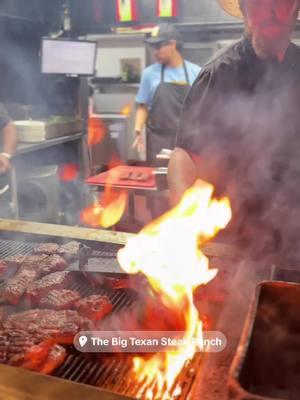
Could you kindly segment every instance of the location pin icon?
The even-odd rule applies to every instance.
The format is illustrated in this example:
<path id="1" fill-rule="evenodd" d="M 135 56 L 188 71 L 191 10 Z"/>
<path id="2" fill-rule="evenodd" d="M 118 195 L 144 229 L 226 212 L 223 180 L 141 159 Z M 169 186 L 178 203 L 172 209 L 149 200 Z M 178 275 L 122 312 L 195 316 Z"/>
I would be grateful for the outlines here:
<path id="1" fill-rule="evenodd" d="M 87 338 L 86 336 L 80 336 L 79 339 L 79 343 L 82 348 L 85 344 L 86 344 L 88 339 Z"/>

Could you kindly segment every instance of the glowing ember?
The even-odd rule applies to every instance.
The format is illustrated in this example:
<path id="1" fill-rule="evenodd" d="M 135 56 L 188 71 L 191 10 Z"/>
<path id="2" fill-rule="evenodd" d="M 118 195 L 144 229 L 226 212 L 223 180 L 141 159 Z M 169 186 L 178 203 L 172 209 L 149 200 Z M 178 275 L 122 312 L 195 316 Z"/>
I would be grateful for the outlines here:
<path id="1" fill-rule="evenodd" d="M 228 198 L 219 201 L 212 199 L 213 186 L 202 181 L 198 181 L 194 186 L 185 193 L 179 205 L 146 227 L 136 236 L 129 239 L 125 247 L 119 251 L 118 256 L 119 263 L 126 272 L 134 274 L 140 272 L 146 275 L 153 290 L 160 298 L 167 310 L 177 315 L 184 315 L 185 327 L 185 337 L 188 344 L 193 342 L 188 340 L 193 337 L 202 338 L 202 323 L 193 302 L 193 292 L 196 287 L 207 283 L 216 276 L 217 270 L 210 270 L 208 260 L 200 250 L 199 246 L 212 237 L 221 229 L 225 228 L 231 217 L 231 211 Z M 171 387 L 187 360 L 192 358 L 196 350 L 194 346 L 190 344 L 175 351 L 156 354 L 150 359 L 134 357 L 134 371 L 138 382 L 143 384 L 142 392 L 147 388 L 146 399 L 163 399 L 170 398 Z"/>

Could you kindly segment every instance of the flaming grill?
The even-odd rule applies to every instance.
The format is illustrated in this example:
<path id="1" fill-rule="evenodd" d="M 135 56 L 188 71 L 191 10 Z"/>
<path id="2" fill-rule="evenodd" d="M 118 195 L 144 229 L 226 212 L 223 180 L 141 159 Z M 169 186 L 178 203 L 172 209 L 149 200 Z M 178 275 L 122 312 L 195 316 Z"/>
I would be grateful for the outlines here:
<path id="1" fill-rule="evenodd" d="M 133 380 L 132 361 L 133 355 L 125 355 L 121 358 L 117 356 L 105 355 L 101 358 L 77 352 L 72 345 L 68 349 L 68 355 L 65 361 L 53 374 L 55 377 L 79 383 L 83 383 L 89 385 L 119 394 L 119 398 L 143 398 L 147 388 L 143 387 L 143 383 L 139 384 Z M 136 292 L 130 289 L 125 289 L 113 290 L 102 287 L 94 288 L 79 275 L 75 271 L 74 276 L 80 279 L 74 279 L 68 288 L 76 290 L 80 293 L 82 297 L 94 294 L 99 294 L 108 296 L 113 306 L 113 312 L 118 312 L 125 309 L 138 300 Z M 191 390 L 195 377 L 201 363 L 201 355 L 197 354 L 192 360 L 187 361 L 179 376 L 173 386 L 171 391 L 173 399 L 186 399 L 188 394 Z M 29 254 L 39 243 L 17 241 L 0 239 L 0 259 L 18 254 Z M 115 264 L 115 257 L 117 250 L 122 246 L 108 243 L 97 243 L 97 249 L 93 251 L 93 259 L 99 258 L 101 263 L 111 267 L 111 264 Z"/>

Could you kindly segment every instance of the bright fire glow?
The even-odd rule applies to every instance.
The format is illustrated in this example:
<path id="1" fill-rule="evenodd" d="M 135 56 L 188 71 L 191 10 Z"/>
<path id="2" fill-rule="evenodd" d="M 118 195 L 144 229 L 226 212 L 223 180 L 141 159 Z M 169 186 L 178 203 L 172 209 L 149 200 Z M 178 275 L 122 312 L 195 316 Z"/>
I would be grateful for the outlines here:
<path id="1" fill-rule="evenodd" d="M 105 185 L 103 196 L 98 196 L 95 200 L 93 204 L 82 211 L 79 219 L 85 224 L 92 227 L 99 227 L 108 228 L 119 222 L 123 215 L 126 209 L 128 200 L 128 194 L 126 190 L 117 188 L 113 186 L 113 183 L 118 181 L 120 177 L 117 170 L 112 168 L 109 172 L 107 179 L 110 183 Z"/>
<path id="2" fill-rule="evenodd" d="M 209 268 L 208 258 L 200 250 L 200 245 L 212 237 L 221 229 L 225 228 L 231 217 L 231 211 L 228 199 L 212 200 L 213 186 L 202 181 L 197 181 L 195 185 L 185 193 L 180 203 L 166 214 L 146 227 L 137 235 L 129 239 L 125 247 L 119 251 L 118 256 L 119 263 L 126 272 L 134 274 L 140 272 L 146 275 L 150 284 L 155 292 L 161 299 L 167 310 L 177 315 L 184 313 L 185 331 L 185 338 L 202 337 L 202 323 L 193 301 L 193 292 L 196 287 L 207 283 L 215 277 L 217 270 Z M 150 359 L 139 357 L 134 357 L 134 371 L 138 382 L 143 382 L 143 388 L 147 388 L 146 399 L 165 399 L 170 398 L 170 392 L 176 378 L 187 360 L 192 358 L 195 352 L 194 346 L 188 344 L 187 346 L 168 353 L 158 353 Z"/>
<path id="3" fill-rule="evenodd" d="M 88 144 L 89 146 L 93 146 L 98 144 L 101 143 L 105 136 L 107 132 L 107 129 L 104 123 L 100 118 L 96 118 L 90 117 L 88 121 Z"/>

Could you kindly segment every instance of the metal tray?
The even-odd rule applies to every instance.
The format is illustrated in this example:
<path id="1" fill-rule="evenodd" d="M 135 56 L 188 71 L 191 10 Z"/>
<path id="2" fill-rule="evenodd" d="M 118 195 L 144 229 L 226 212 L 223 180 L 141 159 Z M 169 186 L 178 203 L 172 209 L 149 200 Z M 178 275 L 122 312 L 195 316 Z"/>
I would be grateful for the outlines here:
<path id="1" fill-rule="evenodd" d="M 33 120 L 15 121 L 15 125 L 17 130 L 18 140 L 21 142 L 37 142 L 45 140 L 69 135 L 70 134 L 77 133 L 82 131 L 82 119 L 69 119 L 71 120 L 52 122 L 45 120 L 37 121 L 39 120 Z"/>
<path id="2" fill-rule="evenodd" d="M 249 400 L 300 400 L 300 315 L 299 311 L 300 301 L 300 284 L 275 281 L 261 283 L 257 288 L 244 328 L 238 349 L 231 367 L 228 385 L 229 389 L 230 399 Z"/>

